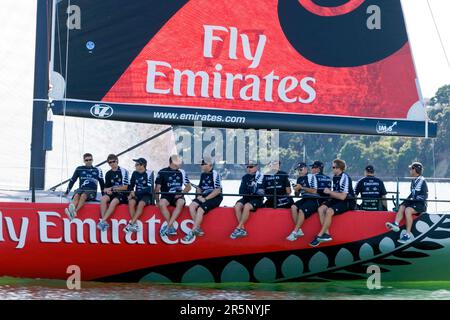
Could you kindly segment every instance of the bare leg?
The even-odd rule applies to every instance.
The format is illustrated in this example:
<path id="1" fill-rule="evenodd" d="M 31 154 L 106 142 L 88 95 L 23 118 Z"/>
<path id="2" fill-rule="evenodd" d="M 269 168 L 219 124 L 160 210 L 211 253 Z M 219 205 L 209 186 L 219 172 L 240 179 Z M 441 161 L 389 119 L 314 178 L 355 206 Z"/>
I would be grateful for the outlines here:
<path id="1" fill-rule="evenodd" d="M 176 206 L 174 211 L 172 212 L 172 216 L 169 222 L 168 223 L 168 227 L 171 227 L 180 214 L 184 206 L 185 202 L 185 200 L 181 198 L 179 198 L 176 202 Z"/>
<path id="2" fill-rule="evenodd" d="M 72 201 L 72 202 L 74 205 L 76 209 L 79 202 L 80 198 L 80 194 L 78 194 L 76 193 L 73 198 Z"/>
<path id="3" fill-rule="evenodd" d="M 238 225 L 242 217 L 242 211 L 244 206 L 241 202 L 237 202 L 234 207 L 235 213 L 237 219 Z"/>
<path id="4" fill-rule="evenodd" d="M 78 213 L 78 211 L 82 208 L 85 203 L 87 199 L 87 195 L 86 193 L 82 193 L 80 197 L 77 205 L 76 206 L 75 212 Z"/>
<path id="5" fill-rule="evenodd" d="M 405 210 L 406 209 L 404 205 L 401 205 L 399 208 L 399 209 L 396 216 L 395 221 L 397 224 L 401 224 L 400 223 L 404 216 Z"/>
<path id="6" fill-rule="evenodd" d="M 328 208 L 327 206 L 323 205 L 322 205 L 318 208 L 318 212 L 321 225 L 323 226 L 324 222 L 325 222 L 325 218 L 326 212 Z"/>
<path id="7" fill-rule="evenodd" d="M 246 203 L 243 209 L 241 218 L 240 220 L 237 228 L 239 228 L 244 229 L 244 225 L 247 221 L 249 217 L 251 209 L 252 211 L 253 209 L 253 207 L 250 203 Z"/>
<path id="8" fill-rule="evenodd" d="M 200 227 L 203 220 L 204 212 L 206 212 L 202 209 L 204 208 L 198 208 L 197 211 L 196 217 L 194 225 L 194 228 L 199 227 Z"/>
<path id="9" fill-rule="evenodd" d="M 328 208 L 326 212 L 324 223 L 320 232 L 318 235 L 321 236 L 325 233 L 328 233 L 329 229 L 330 225 L 331 227 L 332 220 L 334 213 L 333 209 L 329 208 Z"/>
<path id="10" fill-rule="evenodd" d="M 298 210 L 297 206 L 293 205 L 291 207 L 291 214 L 294 225 L 296 225 L 298 221 Z"/>
<path id="11" fill-rule="evenodd" d="M 131 221 L 135 215 L 136 209 L 136 205 L 137 203 L 135 199 L 130 199 L 132 200 L 129 200 L 128 206 L 131 219 L 129 220 Z"/>
<path id="12" fill-rule="evenodd" d="M 132 224 L 134 224 L 142 214 L 143 212 L 143 210 L 146 205 L 147 204 L 143 201 L 139 201 L 135 214 L 132 218 L 131 221 Z"/>
<path id="13" fill-rule="evenodd" d="M 195 202 L 192 202 L 189 207 L 189 211 L 192 219 L 193 220 L 195 221 L 197 208 L 199 207 L 199 204 Z"/>
<path id="14" fill-rule="evenodd" d="M 105 195 L 103 196 L 102 196 L 100 204 L 101 216 L 102 219 L 100 220 L 107 220 L 103 217 L 105 217 L 106 212 L 108 208 L 108 204 L 110 201 L 110 197 L 106 195 Z"/>
<path id="15" fill-rule="evenodd" d="M 159 203 L 160 212 L 162 213 L 167 223 L 169 223 L 170 219 L 170 213 L 168 209 L 169 203 L 166 199 L 161 199 Z"/>
<path id="16" fill-rule="evenodd" d="M 298 212 L 298 218 L 294 231 L 296 231 L 297 232 L 301 227 L 305 220 L 305 216 L 304 212 L 300 209 Z"/>
<path id="17" fill-rule="evenodd" d="M 406 230 L 410 235 L 411 233 L 411 232 L 413 221 L 413 214 L 415 214 L 417 213 L 413 208 L 409 207 L 405 209 L 406 225 Z"/>
<path id="18" fill-rule="evenodd" d="M 120 202 L 117 198 L 114 198 L 111 202 L 107 210 L 102 219 L 104 221 L 105 221 L 111 216 L 114 211 L 116 207 Z"/>

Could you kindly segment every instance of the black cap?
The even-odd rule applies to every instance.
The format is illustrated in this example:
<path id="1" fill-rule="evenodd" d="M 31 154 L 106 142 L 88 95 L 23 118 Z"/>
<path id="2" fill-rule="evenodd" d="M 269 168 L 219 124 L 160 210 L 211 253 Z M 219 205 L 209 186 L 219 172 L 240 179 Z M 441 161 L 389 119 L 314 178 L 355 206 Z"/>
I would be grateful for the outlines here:
<path id="1" fill-rule="evenodd" d="M 204 157 L 201 162 L 201 165 L 212 164 L 213 164 L 213 163 L 212 159 L 208 157 Z"/>
<path id="2" fill-rule="evenodd" d="M 415 169 L 418 174 L 422 173 L 423 167 L 423 165 L 419 162 L 414 162 L 409 166 L 410 170 L 411 168 Z"/>
<path id="3" fill-rule="evenodd" d="M 296 167 L 296 169 L 301 169 L 308 166 L 307 165 L 305 162 L 299 162 Z"/>
<path id="4" fill-rule="evenodd" d="M 146 159 L 142 158 L 137 158 L 139 159 L 134 159 L 132 160 L 141 165 L 142 165 L 146 166 L 147 164 L 147 163 Z"/>
<path id="5" fill-rule="evenodd" d="M 314 163 L 309 166 L 313 168 L 318 168 L 323 169 L 324 167 L 324 166 L 323 162 L 319 161 L 314 161 Z"/>
<path id="6" fill-rule="evenodd" d="M 372 165 L 368 165 L 365 167 L 365 171 L 367 171 L 369 173 L 374 173 L 375 171 L 373 166 Z"/>

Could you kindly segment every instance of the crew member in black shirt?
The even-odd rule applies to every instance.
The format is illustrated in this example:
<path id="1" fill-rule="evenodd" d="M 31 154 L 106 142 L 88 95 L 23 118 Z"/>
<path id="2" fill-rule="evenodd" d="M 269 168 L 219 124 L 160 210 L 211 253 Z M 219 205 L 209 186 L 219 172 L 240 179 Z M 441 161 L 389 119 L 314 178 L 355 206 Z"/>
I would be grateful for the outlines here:
<path id="1" fill-rule="evenodd" d="M 315 162 L 311 165 L 311 173 L 315 175 L 318 184 L 317 188 L 318 194 L 320 197 L 318 200 L 320 205 L 327 200 L 328 200 L 329 196 L 329 195 L 324 193 L 325 188 L 331 189 L 332 187 L 332 179 L 328 176 L 323 173 L 324 167 L 324 166 L 323 162 L 319 161 L 313 161 Z"/>
<path id="2" fill-rule="evenodd" d="M 176 154 L 169 157 L 169 167 L 160 170 L 157 174 L 155 192 L 162 192 L 160 197 L 156 193 L 156 201 L 167 223 L 167 225 L 161 227 L 160 232 L 160 236 L 171 235 L 177 235 L 177 232 L 173 224 L 176 220 L 181 212 L 185 204 L 185 200 L 183 194 L 189 192 L 191 188 L 191 184 L 184 170 L 181 169 L 182 159 Z M 167 206 L 176 206 L 171 216 Z"/>
<path id="3" fill-rule="evenodd" d="M 362 203 L 358 205 L 358 209 L 370 211 L 387 211 L 387 202 L 385 198 L 387 193 L 383 181 L 375 176 L 375 171 L 373 165 L 368 165 L 365 169 L 365 177 L 358 181 L 355 190 L 355 194 L 357 197 L 360 193 L 362 198 Z"/>
<path id="4" fill-rule="evenodd" d="M 291 191 L 289 177 L 287 173 L 280 170 L 280 161 L 275 160 L 270 163 L 270 172 L 264 175 L 264 181 L 263 181 L 265 192 L 267 199 L 264 205 L 268 208 L 290 208 L 293 203 L 291 196 L 290 198 Z M 276 206 L 274 206 L 274 193 L 276 197 Z"/>
<path id="5" fill-rule="evenodd" d="M 410 174 L 413 178 L 410 188 L 411 192 L 407 199 L 401 203 L 395 219 L 394 223 L 387 222 L 386 225 L 387 228 L 396 232 L 400 231 L 399 223 L 405 216 L 406 222 L 406 232 L 400 236 L 398 242 L 402 243 L 406 243 L 414 239 L 411 232 L 413 221 L 413 215 L 426 212 L 427 208 L 428 190 L 427 184 L 424 177 L 422 176 L 423 172 L 423 165 L 419 162 L 414 162 L 409 166 Z"/>
<path id="6" fill-rule="evenodd" d="M 330 199 L 324 202 L 318 209 L 319 216 L 322 226 L 321 230 L 315 238 L 310 244 L 312 246 L 316 246 L 323 242 L 333 241 L 329 233 L 329 228 L 331 225 L 333 216 L 336 215 L 341 214 L 349 210 L 354 210 L 356 203 L 352 185 L 352 181 L 349 175 L 345 173 L 346 165 L 345 161 L 338 159 L 334 159 L 332 168 L 334 173 L 333 182 L 333 190 L 326 188 L 323 193 L 330 195 Z"/>
<path id="7" fill-rule="evenodd" d="M 104 194 L 101 199 L 100 205 L 101 217 L 100 221 L 97 226 L 101 231 L 105 231 L 109 226 L 107 220 L 112 214 L 118 204 L 128 204 L 128 196 L 127 192 L 130 179 L 128 170 L 119 166 L 118 163 L 118 156 L 111 154 L 107 156 L 107 161 L 111 168 L 105 175 L 105 185 Z"/>
<path id="8" fill-rule="evenodd" d="M 133 159 L 136 169 L 133 173 L 128 188 L 129 193 L 128 200 L 128 207 L 131 219 L 128 224 L 124 229 L 125 233 L 132 232 L 139 232 L 140 230 L 137 221 L 142 214 L 145 207 L 153 203 L 153 197 L 152 199 L 154 174 L 152 170 L 147 170 L 147 161 L 143 158 Z"/>
<path id="9" fill-rule="evenodd" d="M 71 221 L 87 201 L 96 200 L 98 184 L 100 184 L 101 191 L 103 194 L 104 184 L 103 175 L 101 169 L 93 166 L 93 156 L 89 153 L 84 153 L 83 158 L 85 165 L 77 167 L 70 181 L 64 196 L 67 196 L 78 178 L 79 180 L 79 188 L 74 193 L 72 201 L 64 211 Z"/>
<path id="10" fill-rule="evenodd" d="M 244 237 L 248 235 L 247 231 L 245 229 L 244 225 L 248 220 L 250 213 L 263 206 L 264 189 L 263 180 L 264 176 L 258 170 L 258 165 L 256 161 L 251 160 L 246 164 L 247 174 L 243 176 L 240 184 L 239 193 L 244 195 L 241 199 L 237 201 L 234 208 L 238 224 L 230 236 L 231 239 L 235 239 L 239 237 Z"/>
<path id="11" fill-rule="evenodd" d="M 204 232 L 201 228 L 201 224 L 203 220 L 203 216 L 213 209 L 219 207 L 219 206 L 223 199 L 221 177 L 217 171 L 213 169 L 213 162 L 211 158 L 205 157 L 201 163 L 201 174 L 199 184 L 196 189 L 196 193 L 201 193 L 201 195 L 197 195 L 190 205 L 189 210 L 194 223 L 193 229 L 189 234 L 185 236 L 184 241 L 191 241 L 196 236 L 203 236 Z"/>
<path id="12" fill-rule="evenodd" d="M 295 196 L 301 195 L 302 199 L 298 200 L 291 207 L 292 218 L 295 226 L 293 230 L 286 239 L 290 241 L 294 241 L 304 235 L 301 227 L 306 218 L 310 217 L 315 212 L 316 212 L 319 206 L 317 188 L 318 183 L 316 177 L 316 175 L 308 173 L 307 163 L 301 162 L 297 166 L 297 168 L 299 175 L 297 182 L 294 186 Z"/>

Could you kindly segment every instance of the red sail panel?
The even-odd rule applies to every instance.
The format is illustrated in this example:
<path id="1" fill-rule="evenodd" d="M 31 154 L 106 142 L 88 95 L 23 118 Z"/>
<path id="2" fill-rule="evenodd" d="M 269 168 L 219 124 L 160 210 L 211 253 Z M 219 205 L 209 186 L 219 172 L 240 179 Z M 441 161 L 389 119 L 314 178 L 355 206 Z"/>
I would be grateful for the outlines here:
<path id="1" fill-rule="evenodd" d="M 289 18 L 282 12 L 284 3 L 273 0 L 258 2 L 247 0 L 210 1 L 206 0 L 191 0 L 174 15 L 149 42 L 103 98 L 104 102 L 112 102 L 212 108 L 232 110 L 247 110 L 319 115 L 333 115 L 353 117 L 406 119 L 409 110 L 419 99 L 415 83 L 415 74 L 410 47 L 407 41 L 385 57 L 381 54 L 379 60 L 355 66 L 337 66 L 323 65 L 327 60 L 322 49 L 317 49 L 321 57 L 314 63 L 306 48 L 303 52 L 302 44 L 296 45 L 301 39 L 293 39 L 287 29 Z M 330 12 L 325 8 L 321 16 L 312 12 L 314 8 L 307 6 L 312 1 L 295 1 L 298 8 L 309 14 L 306 19 L 324 18 L 331 19 L 346 19 L 342 24 L 349 28 L 351 22 L 356 19 L 360 22 L 355 27 L 367 28 L 365 24 L 369 16 L 366 11 L 370 4 L 366 1 L 353 1 L 342 9 Z M 178 76 L 179 86 L 176 82 L 176 69 L 180 72 L 203 72 L 189 84 L 188 75 Z M 209 42 L 205 41 L 207 33 L 205 26 L 215 26 L 210 35 L 217 38 Z M 362 37 L 349 54 L 366 45 Z M 259 62 L 250 59 L 257 56 L 258 43 L 262 49 Z M 322 28 L 322 33 L 330 30 L 318 20 L 317 26 Z M 212 57 L 207 56 L 205 47 L 210 48 Z M 318 41 L 324 41 L 318 32 Z M 367 61 L 379 59 L 371 56 Z M 300 24 L 299 29 L 308 27 Z"/>

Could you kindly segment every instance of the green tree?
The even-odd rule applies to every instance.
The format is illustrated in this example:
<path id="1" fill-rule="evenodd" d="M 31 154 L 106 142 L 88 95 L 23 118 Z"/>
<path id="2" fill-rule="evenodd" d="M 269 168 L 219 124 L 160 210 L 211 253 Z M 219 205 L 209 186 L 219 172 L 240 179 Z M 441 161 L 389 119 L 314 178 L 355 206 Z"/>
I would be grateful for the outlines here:
<path id="1" fill-rule="evenodd" d="M 432 106 L 441 105 L 439 106 L 445 107 L 450 106 L 450 85 L 445 85 L 441 87 L 440 87 L 436 93 L 434 97 L 431 98 L 429 104 Z"/>

